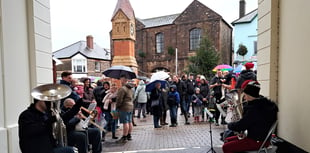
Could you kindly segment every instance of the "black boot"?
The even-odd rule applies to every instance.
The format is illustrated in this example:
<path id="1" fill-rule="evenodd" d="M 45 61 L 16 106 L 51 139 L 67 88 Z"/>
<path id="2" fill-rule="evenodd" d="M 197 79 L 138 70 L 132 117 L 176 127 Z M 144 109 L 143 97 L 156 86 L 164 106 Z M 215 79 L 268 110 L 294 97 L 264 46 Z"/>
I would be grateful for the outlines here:
<path id="1" fill-rule="evenodd" d="M 131 134 L 129 134 L 125 137 L 127 137 L 127 140 L 131 141 L 132 139 L 132 138 Z"/>
<path id="2" fill-rule="evenodd" d="M 115 136 L 115 132 L 112 132 L 112 139 L 117 139 L 119 138 Z"/>
<path id="3" fill-rule="evenodd" d="M 122 138 L 120 138 L 120 139 L 115 142 L 117 143 L 126 143 L 127 141 L 127 136 L 122 136 Z"/>

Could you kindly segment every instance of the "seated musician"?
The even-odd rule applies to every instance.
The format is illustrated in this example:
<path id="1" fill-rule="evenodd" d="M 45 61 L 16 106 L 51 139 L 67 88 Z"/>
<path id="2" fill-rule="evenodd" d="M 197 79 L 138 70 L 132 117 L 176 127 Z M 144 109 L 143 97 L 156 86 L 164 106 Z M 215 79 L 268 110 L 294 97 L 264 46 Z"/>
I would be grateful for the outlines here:
<path id="1" fill-rule="evenodd" d="M 224 153 L 232 153 L 246 151 L 254 150 L 258 150 L 262 144 L 270 129 L 273 124 L 277 120 L 277 116 L 278 108 L 276 104 L 270 100 L 264 97 L 259 95 L 260 88 L 260 84 L 256 81 L 250 81 L 243 83 L 245 87 L 243 91 L 245 97 L 244 98 L 248 103 L 244 108 L 244 110 L 242 114 L 242 118 L 238 121 L 234 122 L 228 124 L 228 128 L 233 131 L 240 132 L 247 130 L 247 136 L 241 139 L 237 136 L 233 136 L 226 138 L 224 144 L 222 148 Z M 266 144 L 269 145 L 269 143 Z"/>
<path id="2" fill-rule="evenodd" d="M 88 151 L 88 144 L 92 144 L 92 152 L 95 153 L 101 153 L 102 148 L 101 141 L 101 134 L 99 129 L 97 128 L 88 127 L 86 131 L 86 129 L 76 129 L 76 125 L 80 123 L 82 119 L 85 119 L 84 115 L 80 112 L 73 117 L 65 123 L 67 129 L 68 141 L 68 145 L 77 147 L 79 151 L 79 153 L 87 153 Z M 76 105 L 75 104 L 74 100 L 70 98 L 66 98 L 63 104 L 62 110 L 62 114 L 70 110 L 72 106 Z M 88 133 L 88 137 L 87 139 L 87 135 Z"/>
<path id="3" fill-rule="evenodd" d="M 20 148 L 22 153 L 74 153 L 73 147 L 69 147 L 57 146 L 56 141 L 53 136 L 52 124 L 57 121 L 56 116 L 53 115 L 50 108 L 51 102 L 34 99 L 34 102 L 24 111 L 20 115 L 18 120 L 19 128 L 19 142 Z M 81 105 L 78 101 L 74 108 L 73 108 L 62 116 L 64 119 L 72 117 L 79 109 Z"/>

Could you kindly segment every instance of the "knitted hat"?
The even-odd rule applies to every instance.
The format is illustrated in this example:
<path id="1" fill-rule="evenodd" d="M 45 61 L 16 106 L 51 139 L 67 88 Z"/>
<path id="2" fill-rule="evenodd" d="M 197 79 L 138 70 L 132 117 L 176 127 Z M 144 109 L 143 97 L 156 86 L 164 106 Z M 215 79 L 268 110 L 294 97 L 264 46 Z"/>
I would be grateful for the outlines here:
<path id="1" fill-rule="evenodd" d="M 245 87 L 243 91 L 244 93 L 253 97 L 257 97 L 255 98 L 259 97 L 260 85 L 257 81 L 249 81 Z"/>
<path id="2" fill-rule="evenodd" d="M 254 66 L 254 64 L 250 62 L 249 62 L 244 65 L 246 69 L 247 70 L 252 69 Z"/>

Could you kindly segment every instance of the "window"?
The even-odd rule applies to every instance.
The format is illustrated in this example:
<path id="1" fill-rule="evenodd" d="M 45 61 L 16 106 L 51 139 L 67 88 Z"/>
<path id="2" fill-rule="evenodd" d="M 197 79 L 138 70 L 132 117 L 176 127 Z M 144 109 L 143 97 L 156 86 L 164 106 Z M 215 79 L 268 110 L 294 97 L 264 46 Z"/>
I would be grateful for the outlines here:
<path id="1" fill-rule="evenodd" d="M 164 37 L 163 33 L 159 33 L 157 34 L 156 35 L 156 53 L 162 53 L 164 50 Z"/>
<path id="2" fill-rule="evenodd" d="M 197 28 L 193 29 L 190 31 L 190 48 L 191 52 L 193 50 L 197 50 L 195 49 L 199 48 L 201 37 L 201 29 Z"/>
<path id="3" fill-rule="evenodd" d="M 254 55 L 257 55 L 257 41 L 254 41 Z"/>
<path id="4" fill-rule="evenodd" d="M 88 72 L 87 71 L 87 61 L 85 57 L 79 54 L 78 54 L 72 58 L 72 68 L 73 72 L 84 73 Z"/>
<path id="5" fill-rule="evenodd" d="M 102 64 L 98 61 L 95 61 L 95 70 L 96 72 L 100 72 L 101 65 L 99 64 Z"/>

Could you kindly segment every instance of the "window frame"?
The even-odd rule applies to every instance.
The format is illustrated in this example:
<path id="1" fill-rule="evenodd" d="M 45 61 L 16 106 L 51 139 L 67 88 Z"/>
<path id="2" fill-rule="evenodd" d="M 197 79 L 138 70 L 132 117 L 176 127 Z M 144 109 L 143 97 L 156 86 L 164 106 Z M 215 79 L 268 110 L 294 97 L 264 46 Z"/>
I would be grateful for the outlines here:
<path id="1" fill-rule="evenodd" d="M 200 28 L 194 28 L 190 30 L 189 33 L 189 50 L 192 51 L 193 51 L 199 48 L 200 46 L 201 37 L 202 29 Z"/>
<path id="2" fill-rule="evenodd" d="M 158 32 L 155 36 L 155 50 L 157 51 L 154 51 L 158 54 L 163 53 L 164 51 L 164 35 L 161 31 L 159 34 Z"/>
<path id="3" fill-rule="evenodd" d="M 73 56 L 71 60 L 72 64 L 72 72 L 77 73 L 87 73 L 87 59 L 83 56 L 80 54 L 75 55 L 74 58 Z M 79 70 L 80 69 L 82 70 Z"/>

